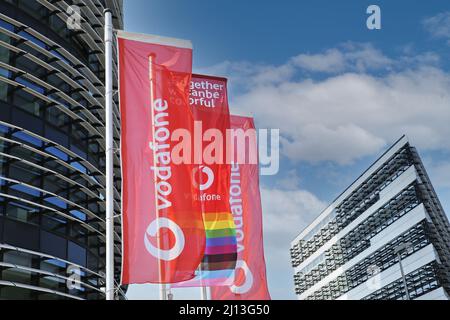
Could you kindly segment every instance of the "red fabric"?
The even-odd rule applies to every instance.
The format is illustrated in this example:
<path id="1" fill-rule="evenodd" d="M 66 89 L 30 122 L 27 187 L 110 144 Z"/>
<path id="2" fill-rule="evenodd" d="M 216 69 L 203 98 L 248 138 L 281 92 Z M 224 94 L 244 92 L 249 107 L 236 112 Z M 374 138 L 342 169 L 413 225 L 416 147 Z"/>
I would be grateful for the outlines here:
<path id="1" fill-rule="evenodd" d="M 195 177 L 198 185 L 202 184 L 204 189 L 200 191 L 204 221 L 210 224 L 216 222 L 233 221 L 229 201 L 231 166 L 226 163 L 225 142 L 227 131 L 230 127 L 230 116 L 227 92 L 227 79 L 218 77 L 199 75 L 193 75 L 191 84 L 190 103 L 196 124 L 196 130 L 204 135 L 204 141 L 198 145 L 194 153 L 197 157 L 196 161 L 200 166 L 198 173 Z M 221 246 L 216 244 L 212 244 L 207 242 L 205 254 L 201 267 L 202 271 L 197 273 L 197 277 L 191 280 L 173 285 L 174 288 L 222 285 L 229 275 L 233 273 L 236 262 L 236 255 L 237 247 L 234 240 L 232 245 Z M 222 270 L 226 276 L 218 278 L 211 275 Z M 220 257 L 229 257 L 228 259 L 222 258 L 223 261 L 217 262 Z M 207 230 L 217 229 L 209 226 Z M 206 155 L 202 159 L 197 156 Z M 208 159 L 210 154 L 212 159 Z M 230 237 L 235 239 L 235 235 Z"/>
<path id="2" fill-rule="evenodd" d="M 173 283 L 191 279 L 203 256 L 205 248 L 205 236 L 200 202 L 195 197 L 199 198 L 199 191 L 193 186 L 192 173 L 195 165 L 175 164 L 168 157 L 176 143 L 165 137 L 166 129 L 171 135 L 175 129 L 183 128 L 192 133 L 193 127 L 193 118 L 189 104 L 189 87 L 192 69 L 192 50 L 188 49 L 127 39 L 119 38 L 120 98 L 122 131 L 121 150 L 122 163 L 123 249 L 122 284 L 163 283 Z M 149 145 L 154 142 L 159 146 L 153 150 Z M 156 254 L 155 247 L 164 250 Z M 150 80 L 150 72 L 153 79 L 153 86 Z M 151 170 L 156 164 L 157 170 Z"/>
<path id="3" fill-rule="evenodd" d="M 237 164 L 231 166 L 231 182 L 230 197 L 231 209 L 234 217 L 237 230 L 238 252 L 238 259 L 233 286 L 225 287 L 211 287 L 211 295 L 213 300 L 270 300 L 266 277 L 266 269 L 264 256 L 263 241 L 262 212 L 259 185 L 259 172 L 258 165 L 248 164 Z M 253 119 L 245 117 L 231 116 L 231 129 L 255 129 Z"/>
<path id="4" fill-rule="evenodd" d="M 213 163 L 205 162 L 205 158 L 201 161 L 196 162 L 203 168 L 206 166 L 211 169 L 214 174 L 214 180 L 211 186 L 200 193 L 204 196 L 207 195 L 216 195 L 220 196 L 220 200 L 212 201 L 202 201 L 203 211 L 204 214 L 213 213 L 230 213 L 230 204 L 225 200 L 229 198 L 229 189 L 230 165 L 226 164 L 225 149 L 223 142 L 226 136 L 227 130 L 230 129 L 230 116 L 227 93 L 227 79 L 200 75 L 192 75 L 190 103 L 194 118 L 197 123 L 197 130 L 200 123 L 203 134 L 208 134 L 208 130 L 218 130 L 222 136 L 222 146 L 223 156 L 218 156 L 221 162 Z M 215 151 L 208 147 L 212 143 L 217 142 L 214 137 L 208 141 L 203 141 L 202 150 L 194 150 L 194 154 L 198 155 L 206 152 L 213 156 L 217 155 Z M 205 173 L 197 175 L 198 182 L 203 183 L 207 183 Z M 207 96 L 200 102 L 200 97 Z M 208 149 L 212 151 L 208 152 Z"/>

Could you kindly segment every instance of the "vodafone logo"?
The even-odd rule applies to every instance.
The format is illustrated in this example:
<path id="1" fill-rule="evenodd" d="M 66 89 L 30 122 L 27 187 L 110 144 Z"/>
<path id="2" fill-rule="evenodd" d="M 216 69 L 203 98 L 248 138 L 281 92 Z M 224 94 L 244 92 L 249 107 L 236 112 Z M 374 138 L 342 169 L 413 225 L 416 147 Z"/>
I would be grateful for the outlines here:
<path id="1" fill-rule="evenodd" d="M 171 220 L 167 218 L 157 218 L 149 225 L 144 236 L 144 240 L 145 246 L 148 252 L 154 257 L 161 260 L 167 261 L 171 261 L 179 257 L 183 251 L 185 244 L 185 238 L 182 230 L 176 223 Z M 175 238 L 175 245 L 171 249 L 167 250 L 163 250 L 154 246 L 150 241 L 149 237 L 153 238 L 157 236 L 158 231 L 163 228 L 167 228 L 174 234 Z"/>
<path id="2" fill-rule="evenodd" d="M 215 178 L 214 173 L 211 168 L 210 168 L 206 166 L 201 166 L 193 169 L 193 183 L 194 187 L 202 191 L 208 190 L 212 185 L 214 182 Z M 203 182 L 203 176 L 206 175 L 206 182 L 202 183 L 201 182 Z M 199 174 L 200 169 L 201 170 L 201 174 Z M 199 178 L 200 182 L 198 180 L 197 182 L 197 178 Z"/>
<path id="3" fill-rule="evenodd" d="M 246 262 L 242 260 L 238 260 L 236 265 L 235 272 L 237 275 L 237 270 L 242 269 L 244 273 L 245 277 L 245 280 L 243 284 L 237 287 L 234 283 L 230 288 L 231 292 L 235 294 L 244 294 L 248 293 L 251 289 L 254 281 L 252 272 L 251 271 Z"/>

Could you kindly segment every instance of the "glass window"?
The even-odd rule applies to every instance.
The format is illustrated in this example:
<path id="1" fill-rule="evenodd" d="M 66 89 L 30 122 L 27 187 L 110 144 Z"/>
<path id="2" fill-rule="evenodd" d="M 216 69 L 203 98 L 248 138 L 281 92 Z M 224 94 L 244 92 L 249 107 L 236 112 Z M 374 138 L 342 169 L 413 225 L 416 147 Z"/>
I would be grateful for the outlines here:
<path id="1" fill-rule="evenodd" d="M 26 267 L 30 267 L 31 269 L 32 263 L 32 256 L 28 254 L 22 252 L 14 251 L 6 251 L 3 255 L 3 262 L 8 263 L 16 265 Z"/>
<path id="2" fill-rule="evenodd" d="M 73 162 L 72 161 L 71 166 L 83 173 L 87 174 L 88 172 L 87 168 L 78 162 Z"/>
<path id="3" fill-rule="evenodd" d="M 56 291 L 61 291 L 61 289 L 63 289 L 65 284 L 65 280 L 63 279 L 51 276 L 47 276 L 40 278 L 39 282 L 40 286 L 45 288 L 52 289 Z"/>
<path id="4" fill-rule="evenodd" d="M 3 241 L 3 218 L 0 217 L 0 241 Z M 3 207 L 4 206 L 0 204 L 0 216 L 2 213 Z"/>
<path id="5" fill-rule="evenodd" d="M 51 232 L 63 235 L 67 234 L 66 233 L 66 227 L 67 223 L 66 219 L 56 214 L 51 215 L 51 213 L 49 213 L 42 216 L 42 220 L 41 225 L 43 229 L 51 231 Z"/>
<path id="6" fill-rule="evenodd" d="M 68 248 L 68 260 L 74 263 L 82 266 L 86 266 L 86 249 L 78 245 L 73 242 L 69 241 Z"/>
<path id="7" fill-rule="evenodd" d="M 7 102 L 8 94 L 7 96 L 8 90 L 8 85 L 6 82 L 0 81 L 0 100 L 6 102 Z M 8 49 L 0 45 L 0 62 L 1 62 L 9 64 L 10 54 Z M 5 77 L 8 77 L 9 72 L 4 69 L 0 69 L 0 74 Z M 2 41 L 6 40 L 4 36 L 3 38 L 1 32 L 0 35 L 0 41 Z M 8 39 L 9 41 L 9 36 Z"/>
<path id="8" fill-rule="evenodd" d="M 45 201 L 51 204 L 52 204 L 57 207 L 63 209 L 67 209 L 67 203 L 60 199 L 56 197 L 48 197 L 50 198 L 46 198 Z"/>
<path id="9" fill-rule="evenodd" d="M 71 210 L 70 212 L 72 216 L 76 217 L 78 219 L 83 220 L 81 221 L 86 221 L 87 217 L 86 214 L 80 211 L 76 210 Z"/>
<path id="10" fill-rule="evenodd" d="M 16 146 L 10 149 L 10 154 L 29 161 L 33 163 L 40 163 L 43 159 L 44 161 L 44 157 L 38 153 L 34 151 L 21 146 L 13 145 Z"/>
<path id="11" fill-rule="evenodd" d="M 32 299 L 33 292 L 28 289 L 24 289 L 19 287 L 8 287 L 4 286 L 6 287 L 0 287 L 0 298 L 2 298 L 10 300 L 27 300 Z"/>
<path id="12" fill-rule="evenodd" d="M 4 136 L 5 134 L 9 132 L 9 127 L 0 124 L 0 135 Z"/>
<path id="13" fill-rule="evenodd" d="M 46 113 L 46 119 L 48 122 L 62 130 L 62 131 L 67 132 L 68 128 L 67 125 L 69 122 L 69 116 L 61 111 L 59 107 L 53 106 L 47 108 Z"/>
<path id="14" fill-rule="evenodd" d="M 28 187 L 24 185 L 16 184 L 17 185 L 12 185 L 10 188 L 12 189 L 28 195 L 30 195 L 34 197 L 39 197 L 41 194 L 41 192 L 35 189 Z"/>
<path id="15" fill-rule="evenodd" d="M 25 31 L 21 31 L 17 34 L 32 42 L 42 48 L 47 49 L 47 47 L 44 42 L 40 40 L 34 36 Z"/>
<path id="16" fill-rule="evenodd" d="M 65 147 L 68 147 L 69 143 L 69 140 L 67 134 L 64 134 L 64 133 L 54 129 L 49 126 L 46 126 L 46 132 L 45 136 L 49 139 Z"/>
<path id="17" fill-rule="evenodd" d="M 9 176 L 11 179 L 15 179 L 22 182 L 38 187 L 40 186 L 41 174 L 43 173 L 38 169 L 30 166 L 22 162 L 17 162 L 10 165 L 9 170 Z"/>
<path id="18" fill-rule="evenodd" d="M 49 301 L 56 300 L 60 301 L 61 300 L 68 300 L 67 298 L 63 296 L 59 296 L 55 294 L 45 293 L 39 293 L 38 297 L 38 300 Z"/>
<path id="19" fill-rule="evenodd" d="M 38 214 L 37 216 L 38 211 L 37 209 L 18 202 L 11 202 L 7 204 L 6 209 L 6 213 L 9 218 L 19 221 L 32 224 L 37 224 L 38 222 Z"/>
<path id="20" fill-rule="evenodd" d="M 42 107 L 44 103 L 42 100 L 35 96 L 23 90 L 17 90 L 14 95 L 13 98 L 13 104 L 17 107 L 35 116 L 40 117 L 41 115 L 41 105 Z"/>
<path id="21" fill-rule="evenodd" d="M 33 146 L 41 147 L 43 143 L 41 140 L 24 132 L 20 131 L 19 131 L 15 133 L 14 132 L 13 137 L 18 138 L 18 140 L 20 140 L 28 144 L 35 145 Z"/>
<path id="22" fill-rule="evenodd" d="M 47 191 L 51 192 L 60 196 L 63 197 L 67 196 L 67 190 L 69 186 L 69 184 L 64 180 L 56 176 L 52 175 L 53 176 L 48 176 L 44 178 L 44 189 Z M 50 198 L 45 200 L 48 202 L 54 204 L 61 208 L 65 208 L 65 207 L 60 201 L 56 202 L 54 202 L 58 200 L 52 200 L 54 199 Z"/>
<path id="23" fill-rule="evenodd" d="M 86 245 L 87 243 L 87 230 L 78 223 L 71 223 L 70 233 L 70 237 L 75 240 L 79 243 Z"/>
<path id="24" fill-rule="evenodd" d="M 29 224 L 18 222 L 11 220 L 4 220 L 4 243 L 21 248 L 30 250 L 35 251 L 39 251 L 39 228 L 35 226 Z"/>
<path id="25" fill-rule="evenodd" d="M 29 284 L 31 280 L 31 275 L 33 274 L 29 271 L 21 269 L 5 269 L 2 273 L 2 280 L 7 281 L 9 281 L 22 284 Z"/>
<path id="26" fill-rule="evenodd" d="M 22 77 L 18 77 L 14 80 L 19 83 L 39 93 L 44 94 L 45 92 L 45 88 L 33 82 Z"/>
<path id="27" fill-rule="evenodd" d="M 45 271 L 50 272 L 57 274 L 60 274 L 63 269 L 65 271 L 66 267 L 67 269 L 67 265 L 66 263 L 56 259 L 46 259 L 41 262 L 40 268 Z"/>
<path id="28" fill-rule="evenodd" d="M 82 150 L 78 147 L 73 144 L 70 147 L 71 151 L 72 151 L 81 157 L 81 158 L 86 159 L 87 159 L 87 155 L 85 151 Z"/>
<path id="29" fill-rule="evenodd" d="M 67 241 L 61 237 L 45 231 L 41 231 L 41 251 L 44 253 L 63 259 L 67 259 Z"/>
<path id="30" fill-rule="evenodd" d="M 59 149 L 55 147 L 49 147 L 45 149 L 48 153 L 53 155 L 62 160 L 67 162 L 69 160 L 69 156 L 65 153 Z"/>
<path id="31" fill-rule="evenodd" d="M 12 107 L 12 122 L 17 126 L 25 129 L 41 136 L 43 132 L 43 123 L 42 119 L 36 117 L 35 115 L 25 111 L 18 107 Z M 18 102 L 16 100 L 13 104 Z"/>
<path id="32" fill-rule="evenodd" d="M 14 32 L 14 25 L 11 24 L 1 19 L 0 20 L 0 27 L 12 32 Z"/>

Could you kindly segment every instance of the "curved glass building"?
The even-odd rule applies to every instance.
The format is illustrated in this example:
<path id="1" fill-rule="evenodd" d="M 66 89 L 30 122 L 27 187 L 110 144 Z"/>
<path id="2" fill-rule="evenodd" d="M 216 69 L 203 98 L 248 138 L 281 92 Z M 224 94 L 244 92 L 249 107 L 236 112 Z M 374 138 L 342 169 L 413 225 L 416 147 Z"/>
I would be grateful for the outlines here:
<path id="1" fill-rule="evenodd" d="M 37 0 L 1 0 L 0 5 L 0 299 L 103 299 L 105 259 L 105 215 L 104 104 L 104 79 L 103 10 L 107 7 L 113 10 L 115 28 L 123 29 L 122 0 L 55 1 Z M 116 274 L 119 279 L 121 262 L 120 223 L 119 216 L 116 221 Z M 120 213 L 120 166 L 116 153 L 115 208 Z M 115 131 L 117 148 L 120 128 L 118 105 L 116 101 L 115 108 Z M 123 290 L 118 290 L 118 298 L 124 296 Z"/>

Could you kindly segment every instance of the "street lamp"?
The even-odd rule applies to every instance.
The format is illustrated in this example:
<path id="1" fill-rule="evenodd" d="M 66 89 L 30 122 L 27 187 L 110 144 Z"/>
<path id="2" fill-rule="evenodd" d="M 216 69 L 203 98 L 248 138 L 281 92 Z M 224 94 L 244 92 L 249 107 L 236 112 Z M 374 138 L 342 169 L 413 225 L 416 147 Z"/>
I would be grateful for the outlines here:
<path id="1" fill-rule="evenodd" d="M 405 243 L 403 243 L 396 247 L 394 251 L 397 256 L 399 260 L 399 264 L 402 278 L 406 295 L 407 300 L 411 300 L 410 297 L 405 276 L 403 267 L 401 259 L 401 253 L 405 251 L 407 252 L 408 251 L 412 248 L 412 244 L 409 242 Z"/>

